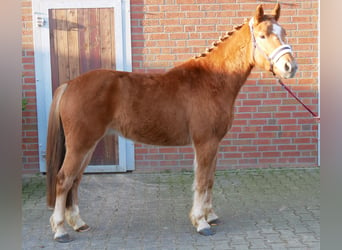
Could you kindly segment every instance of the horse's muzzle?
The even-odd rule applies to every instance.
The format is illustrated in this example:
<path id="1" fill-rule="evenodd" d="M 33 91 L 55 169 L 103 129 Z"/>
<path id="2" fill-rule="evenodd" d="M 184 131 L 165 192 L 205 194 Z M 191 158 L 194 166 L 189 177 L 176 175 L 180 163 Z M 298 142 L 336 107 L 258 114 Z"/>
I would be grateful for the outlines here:
<path id="1" fill-rule="evenodd" d="M 285 62 L 284 67 L 283 65 L 284 71 L 284 77 L 282 78 L 292 78 L 294 77 L 296 73 L 298 68 L 297 64 L 294 60 L 290 62 Z"/>
<path id="2" fill-rule="evenodd" d="M 284 78 L 282 79 L 292 78 L 294 77 L 296 73 L 298 68 L 297 64 L 295 60 L 282 60 L 282 57 L 274 66 L 273 71 L 274 69 L 274 74 L 275 74 L 279 77 Z"/>

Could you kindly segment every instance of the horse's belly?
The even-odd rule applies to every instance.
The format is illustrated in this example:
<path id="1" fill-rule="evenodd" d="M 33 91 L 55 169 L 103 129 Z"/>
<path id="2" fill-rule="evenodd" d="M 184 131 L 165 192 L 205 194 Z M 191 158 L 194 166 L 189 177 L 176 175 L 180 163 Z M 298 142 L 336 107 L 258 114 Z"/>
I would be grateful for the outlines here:
<path id="1" fill-rule="evenodd" d="M 164 135 L 152 136 L 148 136 L 148 137 L 140 135 L 131 136 L 133 137 L 131 138 L 135 141 L 146 144 L 160 146 L 182 146 L 189 145 L 191 142 L 190 138 L 188 136 L 180 137 L 171 137 L 168 135 L 162 136 Z"/>
<path id="2" fill-rule="evenodd" d="M 112 134 L 114 131 L 120 135 L 136 142 L 153 145 L 164 146 L 182 146 L 191 144 L 191 139 L 189 134 L 187 131 L 186 126 L 182 125 L 175 127 L 175 124 L 171 124 L 174 126 L 166 125 L 160 125 L 156 124 L 152 125 L 147 123 L 143 123 L 133 125 L 129 124 L 107 131 Z"/>

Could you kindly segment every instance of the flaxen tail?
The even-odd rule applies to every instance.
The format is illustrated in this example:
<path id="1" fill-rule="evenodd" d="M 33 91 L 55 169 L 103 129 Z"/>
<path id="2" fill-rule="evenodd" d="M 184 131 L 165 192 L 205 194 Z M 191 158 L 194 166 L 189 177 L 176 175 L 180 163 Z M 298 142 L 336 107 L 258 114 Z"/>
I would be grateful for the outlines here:
<path id="1" fill-rule="evenodd" d="M 63 163 L 65 155 L 65 139 L 64 132 L 60 117 L 59 106 L 60 101 L 63 94 L 68 84 L 64 84 L 55 90 L 54 95 L 50 109 L 48 125 L 47 141 L 46 158 L 46 164 L 47 186 L 47 207 L 54 207 L 56 198 L 56 187 L 57 175 Z"/>

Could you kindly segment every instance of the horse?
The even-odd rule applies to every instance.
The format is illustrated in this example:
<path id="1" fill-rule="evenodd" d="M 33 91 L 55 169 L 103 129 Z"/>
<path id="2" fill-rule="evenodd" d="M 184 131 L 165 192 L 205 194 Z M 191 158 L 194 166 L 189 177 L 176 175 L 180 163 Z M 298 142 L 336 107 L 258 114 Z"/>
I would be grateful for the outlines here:
<path id="1" fill-rule="evenodd" d="M 68 242 L 72 240 L 64 226 L 65 221 L 77 232 L 87 231 L 90 227 L 81 219 L 78 203 L 78 189 L 83 173 L 89 162 L 98 142 L 105 134 L 114 132 L 139 143 L 164 146 L 177 146 L 192 145 L 194 153 L 193 205 L 189 215 L 191 221 L 197 232 L 205 236 L 214 234 L 213 224 L 220 220 L 212 206 L 212 193 L 218 150 L 220 142 L 232 126 L 234 102 L 242 86 L 255 66 L 273 73 L 277 78 L 293 78 L 297 70 L 297 65 L 292 52 L 291 46 L 285 43 L 285 29 L 278 24 L 281 6 L 277 3 L 270 14 L 265 14 L 262 4 L 257 6 L 254 16 L 224 35 L 204 52 L 197 56 L 193 57 L 163 73 L 139 73 L 100 69 L 93 70 L 77 77 L 59 86 L 54 93 L 49 115 L 46 158 L 47 168 L 47 205 L 54 208 L 50 221 L 55 240 L 59 242 Z"/>

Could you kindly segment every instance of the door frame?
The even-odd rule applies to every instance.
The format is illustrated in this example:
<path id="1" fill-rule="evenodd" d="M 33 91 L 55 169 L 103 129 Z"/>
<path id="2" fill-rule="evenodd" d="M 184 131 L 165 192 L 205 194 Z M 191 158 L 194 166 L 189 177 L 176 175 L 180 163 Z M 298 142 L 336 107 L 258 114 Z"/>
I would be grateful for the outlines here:
<path id="1" fill-rule="evenodd" d="M 40 172 L 46 172 L 46 165 L 45 160 L 46 148 L 47 128 L 49 111 L 52 100 L 52 94 L 50 50 L 49 21 L 48 10 L 50 9 L 91 8 L 114 8 L 115 28 L 116 70 L 132 72 L 130 18 L 130 0 L 36 0 L 32 0 L 33 31 L 35 60 L 36 95 L 37 101 L 38 136 L 39 150 L 39 158 Z M 119 146 L 119 165 L 91 165 L 86 168 L 85 172 L 123 172 L 135 169 L 134 154 L 134 142 L 119 136 L 118 140 Z"/>

